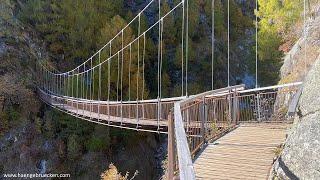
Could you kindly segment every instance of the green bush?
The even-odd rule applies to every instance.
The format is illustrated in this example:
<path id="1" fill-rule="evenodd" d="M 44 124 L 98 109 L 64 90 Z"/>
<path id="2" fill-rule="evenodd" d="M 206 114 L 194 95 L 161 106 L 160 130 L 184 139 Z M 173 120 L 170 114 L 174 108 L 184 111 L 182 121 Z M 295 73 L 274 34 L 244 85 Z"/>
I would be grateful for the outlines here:
<path id="1" fill-rule="evenodd" d="M 92 139 L 91 137 L 86 145 L 87 150 L 92 151 L 102 151 L 107 149 L 108 145 L 107 141 L 106 143 L 104 139 L 95 137 L 92 137 Z"/>

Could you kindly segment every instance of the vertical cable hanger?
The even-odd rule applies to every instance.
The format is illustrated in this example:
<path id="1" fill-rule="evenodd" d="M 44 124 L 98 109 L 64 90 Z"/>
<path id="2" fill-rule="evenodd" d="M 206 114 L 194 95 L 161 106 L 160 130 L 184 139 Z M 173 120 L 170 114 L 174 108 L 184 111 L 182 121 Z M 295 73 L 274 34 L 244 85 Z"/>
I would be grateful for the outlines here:
<path id="1" fill-rule="evenodd" d="M 95 68 L 97 67 L 93 67 L 92 70 L 92 100 L 91 107 L 91 111 L 94 112 L 94 106 L 93 108 L 95 97 Z"/>
<path id="2" fill-rule="evenodd" d="M 162 109 L 161 105 L 162 91 L 162 72 L 163 56 L 163 17 L 160 22 L 161 24 L 161 32 L 160 37 L 161 41 L 160 39 L 161 45 L 161 49 L 160 53 L 161 51 L 160 58 L 160 102 L 159 100 L 160 104 L 159 110 L 160 112 L 160 119 L 162 118 L 161 115 Z"/>
<path id="3" fill-rule="evenodd" d="M 132 47 L 130 42 L 129 49 L 129 69 L 128 73 L 129 79 L 128 84 L 129 88 L 128 86 L 129 92 L 128 90 L 129 102 L 131 99 L 131 86 L 130 88 L 131 84 L 131 68 L 132 54 Z"/>
<path id="4" fill-rule="evenodd" d="M 181 96 L 184 96 L 184 34 L 185 18 L 185 0 L 183 0 L 182 5 L 182 23 L 181 40 L 181 47 L 182 45 L 181 50 Z"/>
<path id="5" fill-rule="evenodd" d="M 228 0 L 227 4 L 228 12 L 227 24 L 228 28 L 228 43 L 227 41 L 228 45 L 227 45 L 228 47 L 228 55 L 227 60 L 228 60 L 227 64 L 228 68 L 228 88 L 230 85 L 230 0 Z M 231 94 L 231 90 L 229 90 L 228 101 L 228 117 L 230 121 L 232 121 L 231 112 L 231 107 L 232 107 L 231 103 L 231 99 L 230 94 Z"/>
<path id="6" fill-rule="evenodd" d="M 89 100 L 90 96 L 89 91 L 90 82 L 89 81 L 89 75 L 90 69 L 88 69 L 88 71 L 86 73 L 86 86 L 87 84 L 86 89 L 86 99 Z M 87 101 L 86 104 L 86 109 L 88 112 L 88 103 L 89 101 Z"/>
<path id="7" fill-rule="evenodd" d="M 142 84 L 143 82 L 142 87 L 142 102 L 144 99 L 144 94 L 145 88 L 144 90 L 145 84 L 145 56 L 146 50 L 145 52 L 146 39 L 145 32 L 143 35 L 144 39 L 143 44 L 143 55 L 142 62 L 143 66 L 142 64 L 143 69 L 142 71 L 143 75 L 142 76 L 143 80 Z M 144 102 L 142 105 L 142 119 L 144 119 Z"/>
<path id="8" fill-rule="evenodd" d="M 159 100 L 160 96 L 159 96 L 160 94 L 159 89 L 160 91 L 160 86 L 159 82 L 160 78 L 160 69 L 159 71 L 160 67 L 160 37 L 161 23 L 160 18 L 161 20 L 161 6 L 160 2 L 161 0 L 158 1 L 159 5 L 158 3 L 159 11 L 158 13 L 159 17 L 159 25 L 158 29 L 159 27 L 158 42 L 159 40 L 158 45 L 158 68 L 157 66 L 158 70 L 158 77 L 157 75 L 158 79 L 157 81 L 158 85 L 158 89 L 157 106 L 157 116 L 158 130 L 159 130 L 160 114 L 160 104 Z"/>
<path id="9" fill-rule="evenodd" d="M 108 124 L 110 124 L 110 73 L 111 75 L 110 70 L 111 62 L 112 58 L 111 60 L 112 52 L 112 44 L 110 41 L 110 49 L 109 53 L 108 68 L 108 98 L 107 96 L 108 103 Z"/>
<path id="10" fill-rule="evenodd" d="M 258 88 L 258 0 L 256 0 L 256 16 L 255 18 L 256 27 L 255 31 L 256 30 L 256 43 L 255 52 L 256 50 L 255 59 L 255 87 Z"/>
<path id="11" fill-rule="evenodd" d="M 132 46 L 130 42 L 129 47 L 129 64 L 128 77 L 129 75 L 128 85 L 129 87 L 128 86 L 128 90 L 129 102 L 131 99 L 131 69 L 132 53 Z M 129 118 L 131 118 L 131 105 L 129 108 Z"/>
<path id="12" fill-rule="evenodd" d="M 90 101 L 89 101 L 90 103 L 93 99 L 93 94 L 92 90 L 93 84 L 93 73 L 92 66 L 93 68 L 92 59 L 91 57 L 90 64 L 91 62 L 90 67 L 90 71 L 89 69 L 90 73 Z M 92 116 L 91 117 L 92 107 L 92 103 L 89 104 L 90 112 L 90 120 Z"/>
<path id="13" fill-rule="evenodd" d="M 136 94 L 136 113 L 137 123 L 136 128 L 138 128 L 139 120 L 139 78 L 140 68 L 139 70 L 140 63 L 139 65 L 140 61 L 140 33 L 141 19 L 141 15 L 139 12 L 138 17 L 138 38 L 137 43 L 138 41 L 138 47 L 137 62 L 138 66 L 137 64 L 137 77 Z"/>
<path id="14" fill-rule="evenodd" d="M 121 42 L 122 40 L 121 45 L 122 49 L 121 50 L 121 57 L 122 55 L 121 60 L 121 111 L 120 109 L 121 117 L 121 123 L 123 120 L 123 71 L 124 63 L 123 65 L 124 59 L 124 55 L 123 51 L 124 43 L 124 32 L 122 29 L 121 38 L 122 39 Z"/>
<path id="15" fill-rule="evenodd" d="M 100 50 L 98 54 L 99 62 L 99 83 L 98 87 L 99 85 L 98 96 L 98 121 L 100 121 L 100 105 L 101 101 L 100 103 L 101 97 L 101 52 Z"/>
<path id="16" fill-rule="evenodd" d="M 117 61 L 118 59 L 117 64 L 118 64 L 117 69 L 117 87 L 116 94 L 117 92 L 116 96 L 117 100 L 117 106 L 116 104 L 117 108 L 117 116 L 119 116 L 119 103 L 118 105 L 119 99 L 119 87 L 120 81 L 119 83 L 120 79 L 120 55 L 118 50 L 117 55 Z M 122 125 L 122 122 L 121 123 Z"/>
<path id="17" fill-rule="evenodd" d="M 307 72 L 307 51 L 306 53 L 307 47 L 307 40 L 306 25 L 306 0 L 304 0 L 304 36 L 303 34 L 304 38 L 304 76 L 306 76 Z"/>
<path id="18" fill-rule="evenodd" d="M 211 26 L 212 30 L 212 50 L 211 54 L 212 52 L 211 62 L 212 60 L 211 65 L 211 77 L 212 75 L 211 79 L 212 77 L 211 82 L 212 80 L 211 84 L 211 88 L 213 91 L 214 87 L 214 52 L 215 44 L 214 40 L 215 42 L 214 31 L 214 7 L 215 3 L 214 0 L 212 0 L 212 28 Z"/>
<path id="19" fill-rule="evenodd" d="M 86 99 L 85 95 L 85 91 L 86 77 L 86 72 L 85 74 L 86 69 L 85 62 L 84 64 L 84 68 L 82 77 L 83 81 L 83 83 L 82 87 L 83 85 L 82 90 L 82 98 L 85 99 Z M 83 109 L 83 115 L 84 113 L 84 109 L 85 111 L 84 103 L 82 107 Z"/>
<path id="20" fill-rule="evenodd" d="M 185 69 L 186 73 L 185 71 L 186 80 L 185 80 L 186 82 L 185 87 L 186 85 L 185 91 L 186 89 L 186 96 L 188 96 L 188 53 L 189 45 L 188 47 L 189 31 L 188 33 L 189 29 L 189 2 L 190 1 L 186 0 L 186 63 L 185 61 L 186 67 Z"/>
<path id="21" fill-rule="evenodd" d="M 158 89 L 157 96 L 157 120 L 158 128 L 157 128 L 159 132 L 160 112 L 160 57 L 161 49 L 160 51 L 161 45 L 161 38 L 160 40 L 161 34 L 161 0 L 159 0 L 158 3 L 158 8 L 159 22 L 158 29 L 159 27 L 158 42 L 159 40 L 158 45 L 158 64 L 157 69 L 158 67 L 157 74 L 157 79 L 158 77 L 157 84 L 158 86 L 157 91 Z"/>
<path id="22" fill-rule="evenodd" d="M 228 49 L 227 64 L 228 68 L 227 72 L 228 70 L 228 88 L 230 85 L 230 0 L 228 0 L 228 6 L 227 4 L 228 14 L 227 23 L 228 29 L 227 27 L 228 31 L 228 46 L 227 44 Z"/>
<path id="23" fill-rule="evenodd" d="M 74 92 L 73 94 L 74 86 L 74 74 L 71 74 L 72 79 L 71 80 L 71 85 L 72 91 L 71 92 L 71 96 L 74 97 Z M 74 103 L 74 102 L 72 98 L 72 108 Z"/>
<path id="24" fill-rule="evenodd" d="M 77 69 L 77 74 L 76 74 L 77 76 L 76 80 L 77 78 L 77 84 L 76 82 L 77 85 L 76 89 L 78 90 L 76 91 L 77 93 L 76 97 L 79 98 L 79 66 Z M 79 115 L 79 111 L 78 113 L 79 107 L 79 100 L 77 100 L 77 115 Z"/>

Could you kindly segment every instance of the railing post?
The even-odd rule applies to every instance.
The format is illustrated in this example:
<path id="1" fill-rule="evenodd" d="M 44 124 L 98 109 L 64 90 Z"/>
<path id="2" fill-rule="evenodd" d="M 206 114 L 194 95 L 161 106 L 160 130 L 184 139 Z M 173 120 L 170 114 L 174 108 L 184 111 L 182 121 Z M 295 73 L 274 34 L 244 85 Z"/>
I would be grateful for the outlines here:
<path id="1" fill-rule="evenodd" d="M 168 116 L 168 180 L 170 180 L 174 179 L 175 162 L 175 158 L 174 139 L 174 121 L 173 116 L 171 111 Z"/>
<path id="2" fill-rule="evenodd" d="M 233 95 L 233 120 L 235 124 L 238 124 L 238 121 L 239 117 L 238 119 L 239 115 L 238 117 L 239 113 L 238 98 L 238 97 L 236 89 L 235 88 Z"/>
<path id="3" fill-rule="evenodd" d="M 228 102 L 228 122 L 229 120 L 228 124 L 231 124 L 233 119 L 231 111 L 232 111 L 231 96 L 232 96 L 231 92 L 232 93 L 230 89 L 228 92 L 227 98 Z"/>
<path id="4" fill-rule="evenodd" d="M 205 97 L 203 97 L 202 100 L 203 101 L 200 105 L 200 112 L 201 128 L 201 133 L 203 145 L 205 142 L 205 132 L 206 116 L 207 118 L 206 113 L 206 108 Z"/>
<path id="5" fill-rule="evenodd" d="M 261 109 L 260 98 L 260 93 L 258 92 L 256 96 L 256 101 L 257 107 L 256 111 L 257 109 L 257 121 L 260 122 L 261 122 L 261 112 L 260 107 Z"/>

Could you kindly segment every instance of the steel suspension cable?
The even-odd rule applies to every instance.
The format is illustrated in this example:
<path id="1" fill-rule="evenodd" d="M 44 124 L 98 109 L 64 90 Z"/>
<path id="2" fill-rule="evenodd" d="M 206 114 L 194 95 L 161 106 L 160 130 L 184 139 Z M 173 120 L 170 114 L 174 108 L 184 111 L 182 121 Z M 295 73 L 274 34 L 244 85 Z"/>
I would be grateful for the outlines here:
<path id="1" fill-rule="evenodd" d="M 88 99 L 90 94 L 89 93 L 90 82 L 89 81 L 89 72 L 91 71 L 85 71 L 86 73 L 85 72 L 86 76 L 86 83 L 87 81 L 86 85 L 87 83 L 86 90 L 86 99 Z M 86 103 L 86 109 L 88 112 L 88 103 Z"/>
<path id="2" fill-rule="evenodd" d="M 92 113 L 94 111 L 93 106 L 93 102 L 95 98 L 95 77 L 94 79 L 95 75 L 95 69 L 97 68 L 93 68 L 92 71 L 92 94 L 91 109 Z"/>
<path id="3" fill-rule="evenodd" d="M 187 20 L 186 27 L 186 96 L 188 96 L 188 51 L 189 47 L 188 43 L 189 39 L 189 2 L 190 1 L 186 0 L 186 22 Z"/>
<path id="4" fill-rule="evenodd" d="M 183 0 L 182 7 L 182 23 L 181 40 L 181 47 L 182 45 L 181 50 L 181 96 L 185 95 L 184 94 L 184 34 L 185 18 L 185 0 Z"/>
<path id="5" fill-rule="evenodd" d="M 101 56 L 101 52 L 99 50 L 99 56 L 98 54 L 99 62 L 99 83 L 98 98 L 98 102 L 99 100 L 98 107 L 98 121 L 100 121 L 100 105 L 101 101 L 100 103 L 101 97 L 101 64 L 100 63 L 101 59 L 100 61 Z"/>
<path id="6" fill-rule="evenodd" d="M 62 74 L 68 74 L 66 73 L 72 74 L 75 70 L 76 72 L 77 68 L 90 61 L 94 56 L 98 55 L 99 51 L 101 51 L 105 48 L 112 43 L 112 41 L 116 39 L 121 33 L 123 31 L 131 25 L 138 17 L 138 15 L 136 16 L 124 27 L 111 39 L 103 46 L 97 51 L 89 58 L 84 62 L 78 66 L 71 70 L 67 72 L 61 73 Z M 146 11 L 147 8 L 150 7 L 153 2 L 155 2 L 155 0 L 152 0 L 138 13 L 141 14 Z M 57 72 L 59 72 L 58 70 Z"/>
<path id="7" fill-rule="evenodd" d="M 157 95 L 157 119 L 158 129 L 159 131 L 160 114 L 160 55 L 161 41 L 160 37 L 161 31 L 161 4 L 160 0 L 158 2 L 158 8 L 159 22 L 158 29 L 159 27 L 158 42 L 159 40 L 158 45 L 158 58 L 157 75 L 157 79 L 158 77 L 157 82 L 158 87 L 157 90 L 158 90 Z"/>
<path id="8" fill-rule="evenodd" d="M 92 103 L 90 103 L 90 102 L 93 98 L 93 94 L 92 90 L 93 84 L 93 71 L 92 66 L 93 66 L 92 62 L 92 58 L 91 57 L 90 66 L 90 99 L 89 103 L 91 104 L 89 104 L 90 112 L 90 119 L 92 116 L 91 115 L 92 107 Z"/>
<path id="9" fill-rule="evenodd" d="M 79 98 L 79 87 L 78 89 L 79 85 L 78 87 L 79 83 L 79 74 L 77 74 L 77 79 L 76 77 L 77 80 L 77 84 L 76 82 L 77 85 L 77 89 L 76 87 L 77 91 L 76 89 L 77 94 L 76 97 Z M 77 114 L 80 114 L 78 112 L 79 108 L 79 104 L 77 101 Z M 78 68 L 78 73 L 79 71 L 79 66 Z"/>
<path id="10" fill-rule="evenodd" d="M 227 44 L 228 42 L 227 48 L 228 46 L 228 55 L 227 59 L 228 63 L 227 61 L 228 65 L 227 64 L 228 68 L 228 88 L 230 85 L 230 0 L 228 0 L 227 10 L 228 12 L 227 24 L 228 28 L 227 27 L 228 31 L 228 40 Z"/>
<path id="11" fill-rule="evenodd" d="M 303 34 L 304 38 L 304 74 L 306 77 L 307 71 L 307 50 L 306 52 L 307 48 L 307 39 L 306 24 L 306 0 L 304 0 L 304 13 L 303 17 L 304 21 L 304 36 Z"/>
<path id="12" fill-rule="evenodd" d="M 140 63 L 139 65 L 140 59 L 140 37 L 137 42 L 138 42 L 138 47 L 137 62 L 138 66 L 137 67 L 137 77 L 136 94 L 136 103 L 137 101 L 136 105 L 137 127 L 138 129 L 139 119 L 139 101 L 138 103 L 139 99 L 139 78 L 140 68 L 139 70 Z M 141 17 L 139 12 L 138 19 L 138 38 L 140 35 L 140 23 Z"/>
<path id="13" fill-rule="evenodd" d="M 132 54 L 132 47 L 130 43 L 129 50 L 129 74 L 128 72 L 129 78 L 129 83 L 128 81 L 129 86 L 128 84 L 129 88 L 128 86 L 129 92 L 128 90 L 129 102 L 131 99 L 131 86 L 130 88 L 131 84 L 131 68 Z"/>
<path id="14" fill-rule="evenodd" d="M 123 43 L 124 39 L 124 34 L 123 34 L 124 32 L 122 31 L 122 46 L 121 44 L 122 48 L 121 55 L 122 55 L 121 66 L 121 111 L 120 109 L 121 113 L 120 111 L 121 115 L 121 123 L 123 120 L 123 71 L 124 63 L 123 65 L 124 61 L 124 56 L 123 51 L 124 41 Z"/>
<path id="15" fill-rule="evenodd" d="M 111 61 L 108 61 L 108 99 L 107 97 L 108 101 L 108 124 L 110 124 L 110 73 L 111 75 L 110 71 Z M 111 58 L 112 54 L 112 45 L 110 42 L 110 48 L 109 55 Z"/>
<path id="16" fill-rule="evenodd" d="M 83 79 L 82 92 L 82 98 L 85 99 L 86 98 L 85 95 L 85 83 L 86 85 L 85 81 L 86 83 L 86 78 L 85 74 L 83 74 L 82 79 Z M 85 108 L 84 105 L 85 105 L 84 103 L 82 109 L 83 107 L 83 115 L 84 113 Z M 84 63 L 84 70 L 85 72 L 85 67 L 86 67 Z"/>
<path id="17" fill-rule="evenodd" d="M 110 57 L 101 62 L 102 64 L 106 62 L 107 61 L 108 61 L 119 53 L 123 50 L 127 48 L 136 41 L 144 35 L 142 34 L 144 33 L 140 34 L 141 35 L 137 37 L 125 46 L 124 47 L 124 48 L 119 50 Z M 165 18 L 166 17 L 179 7 L 181 5 L 183 1 L 182 1 L 179 3 L 170 10 L 169 12 L 162 16 L 162 18 Z M 153 28 L 158 24 L 160 23 L 161 19 L 159 20 L 152 25 L 146 30 L 143 32 L 145 33 L 149 32 Z M 96 68 L 100 65 L 98 64 L 96 65 L 95 66 L 95 67 L 90 68 Z M 85 70 L 88 71 L 90 71 L 90 69 Z M 82 73 L 86 73 L 84 72 L 79 72 Z"/>
<path id="18" fill-rule="evenodd" d="M 74 97 L 74 92 L 73 94 L 74 86 L 74 76 L 76 75 L 71 74 L 72 80 L 71 78 L 72 83 L 71 81 L 72 85 L 71 83 L 72 92 L 71 90 L 71 96 Z M 74 102 L 72 98 L 72 107 L 74 107 Z"/>
<path id="19" fill-rule="evenodd" d="M 131 69 L 132 53 L 132 46 L 130 43 L 129 50 L 129 66 L 128 70 L 129 68 L 128 75 L 128 79 L 129 77 L 128 83 L 128 87 L 129 85 L 128 90 L 129 102 L 131 99 Z M 131 118 L 131 107 L 129 107 L 129 118 Z"/>
<path id="20" fill-rule="evenodd" d="M 211 54 L 212 52 L 211 62 L 212 60 L 211 65 L 211 77 L 212 75 L 211 79 L 212 83 L 211 81 L 211 88 L 213 91 L 214 87 L 214 50 L 215 46 L 213 45 L 215 45 L 214 40 L 215 42 L 214 31 L 214 21 L 215 23 L 214 18 L 214 4 L 215 4 L 214 0 L 212 0 L 212 28 L 211 26 L 212 30 L 212 50 Z"/>
<path id="21" fill-rule="evenodd" d="M 164 25 L 163 20 L 162 18 L 161 25 L 161 32 L 160 36 L 161 40 L 160 43 L 161 41 L 161 49 L 160 64 L 160 102 L 161 104 L 162 94 L 162 72 L 163 56 L 163 23 Z M 161 111 L 161 105 L 160 107 L 160 113 Z M 161 116 L 160 117 L 161 119 Z"/>
<path id="22" fill-rule="evenodd" d="M 142 96 L 142 102 L 144 99 L 144 94 L 145 88 L 144 90 L 145 84 L 145 56 L 146 50 L 145 52 L 146 39 L 145 32 L 144 34 L 143 49 L 143 55 L 142 62 L 143 66 L 142 64 L 143 68 L 142 73 L 143 73 L 142 77 L 143 79 L 142 90 L 142 94 L 141 98 Z M 144 102 L 142 105 L 142 119 L 144 119 Z"/>
<path id="23" fill-rule="evenodd" d="M 120 72 L 120 56 L 118 51 L 117 56 L 117 61 L 118 59 L 117 64 L 117 83 L 116 87 L 117 85 L 116 91 L 116 95 L 117 103 L 119 100 L 119 95 L 118 97 L 119 93 L 119 87 L 120 81 L 119 83 L 120 79 L 119 80 Z"/>
<path id="24" fill-rule="evenodd" d="M 256 53 L 255 59 L 256 63 L 255 61 L 256 65 L 255 63 L 256 68 L 255 66 L 256 72 L 255 71 L 256 75 L 255 73 L 256 77 L 255 82 L 255 87 L 258 88 L 258 0 L 256 0 L 256 18 L 255 16 L 256 20 L 255 18 L 256 24 L 256 45 L 255 49 Z"/>

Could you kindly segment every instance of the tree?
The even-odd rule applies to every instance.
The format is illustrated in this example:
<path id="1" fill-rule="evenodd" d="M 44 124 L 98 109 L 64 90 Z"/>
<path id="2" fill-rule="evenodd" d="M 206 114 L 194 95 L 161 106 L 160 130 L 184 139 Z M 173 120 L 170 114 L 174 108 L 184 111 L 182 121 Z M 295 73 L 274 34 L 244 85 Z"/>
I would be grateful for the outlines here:
<path id="1" fill-rule="evenodd" d="M 22 21 L 30 24 L 36 28 L 41 34 L 47 43 L 50 50 L 53 54 L 58 65 L 60 65 L 59 69 L 65 69 L 65 64 L 72 65 L 77 64 L 87 58 L 93 50 L 97 49 L 99 37 L 97 35 L 100 30 L 103 26 L 105 21 L 117 14 L 121 12 L 123 5 L 123 0 L 107 0 L 109 1 L 99 0 L 75 1 L 71 0 L 55 1 L 51 0 L 49 2 L 34 0 L 29 0 L 22 7 L 19 17 Z"/>
<path id="2" fill-rule="evenodd" d="M 127 27 L 123 32 L 123 44 L 122 41 L 122 34 L 118 35 L 112 42 L 111 57 L 106 54 L 110 54 L 110 52 L 104 52 L 106 58 L 109 61 L 112 68 L 110 68 L 110 80 L 111 88 L 110 95 L 111 99 L 116 100 L 120 100 L 121 92 L 123 99 L 129 99 L 129 90 L 130 92 L 130 99 L 134 100 L 138 98 L 141 99 L 142 93 L 144 94 L 148 93 L 146 87 L 144 87 L 145 91 L 146 92 L 142 92 L 142 86 L 143 82 L 142 73 L 142 62 L 143 40 L 143 36 L 133 42 L 135 38 L 134 33 L 131 27 Z M 117 15 L 112 18 L 111 20 L 106 22 L 100 33 L 101 35 L 100 43 L 107 42 L 121 31 L 121 29 L 127 25 L 124 19 Z M 105 62 L 102 66 L 102 89 L 108 89 L 108 62 Z M 101 95 L 103 99 L 107 99 L 108 93 L 107 91 Z M 138 57 L 138 43 L 140 43 L 139 52 L 139 60 Z M 95 83 L 98 83 L 97 79 L 95 79 Z M 139 93 L 137 98 L 137 89 Z M 121 49 L 126 46 L 126 48 L 122 50 Z M 94 76 L 98 78 L 98 74 Z M 130 43 L 131 43 L 131 46 L 127 46 Z M 129 52 L 131 47 L 131 53 Z M 130 65 L 130 71 L 128 70 Z"/>
<path id="3" fill-rule="evenodd" d="M 101 151 L 108 150 L 111 142 L 110 139 L 110 131 L 109 127 L 105 126 L 97 125 L 96 124 L 95 129 L 91 137 L 87 143 L 86 146 L 88 150 L 93 151 Z"/>
<path id="4" fill-rule="evenodd" d="M 285 41 L 289 40 L 294 42 L 297 37 L 287 37 L 292 25 L 297 22 L 301 12 L 301 1 L 297 0 L 286 0 L 282 1 L 276 0 L 259 0 L 259 10 L 257 14 L 260 19 L 259 24 L 258 40 L 259 42 L 258 50 L 259 58 L 259 74 L 260 80 L 262 85 L 268 85 L 273 84 L 277 82 L 279 78 L 279 71 L 281 64 L 281 58 L 283 54 L 279 49 L 280 45 Z"/>
<path id="5" fill-rule="evenodd" d="M 78 136 L 74 134 L 73 134 L 71 135 L 70 135 L 68 139 L 67 146 L 68 157 L 71 159 L 76 159 L 80 154 L 81 147 L 80 146 L 78 143 Z"/>

